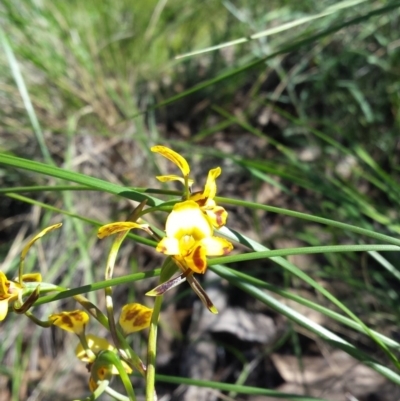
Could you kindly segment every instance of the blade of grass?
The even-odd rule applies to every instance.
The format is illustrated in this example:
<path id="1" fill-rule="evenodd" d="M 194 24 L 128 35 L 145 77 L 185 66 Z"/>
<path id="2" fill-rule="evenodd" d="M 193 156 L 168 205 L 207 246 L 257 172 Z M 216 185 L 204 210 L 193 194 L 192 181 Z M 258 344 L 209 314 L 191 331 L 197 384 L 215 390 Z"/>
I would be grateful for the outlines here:
<path id="1" fill-rule="evenodd" d="M 107 192 L 140 202 L 147 198 L 149 205 L 154 206 L 161 205 L 162 201 L 149 195 L 96 178 L 79 173 L 52 166 L 46 164 L 17 157 L 2 153 L 0 153 L 0 164 L 2 164 L 35 172 L 41 174 L 58 178 Z"/>
<path id="2" fill-rule="evenodd" d="M 292 255 L 298 255 L 322 253 L 350 252 L 383 251 L 389 251 L 400 252 L 400 246 L 391 245 L 369 244 L 367 245 L 339 245 L 319 246 L 303 247 L 282 249 L 263 251 L 259 251 L 243 254 L 214 258 L 208 261 L 209 266 L 216 264 L 225 263 L 223 264 L 238 262 L 254 260 L 267 258 L 280 257 Z"/>
<path id="3" fill-rule="evenodd" d="M 369 237 L 395 245 L 400 246 L 400 240 L 396 238 L 370 230 L 340 222 L 308 214 L 280 208 L 260 204 L 231 198 L 215 197 L 216 201 L 221 203 L 233 205 L 244 206 L 253 209 L 257 209 L 289 216 L 310 221 L 337 228 Z"/>
<path id="4" fill-rule="evenodd" d="M 104 225 L 104 222 L 100 222 L 92 219 L 87 218 L 83 216 L 66 211 L 38 201 L 16 194 L 11 193 L 7 193 L 6 196 L 23 202 L 41 207 L 42 209 L 61 214 L 74 218 L 75 218 L 88 223 L 94 226 L 100 227 L 100 226 Z M 156 246 L 156 242 L 152 240 L 148 239 L 132 233 L 127 236 L 142 244 L 154 247 Z"/>
<path id="5" fill-rule="evenodd" d="M 136 273 L 119 277 L 104 281 L 101 281 L 94 283 L 62 291 L 56 294 L 43 296 L 36 301 L 34 305 L 36 306 L 73 297 L 73 296 L 86 293 L 105 289 L 107 287 L 115 286 L 123 284 L 126 284 L 142 280 L 147 278 L 151 278 L 159 276 L 161 269 L 155 269 L 147 272 Z"/>
<path id="6" fill-rule="evenodd" d="M 47 164 L 53 165 L 54 163 L 51 156 L 44 139 L 43 133 L 42 131 L 31 101 L 30 97 L 23 78 L 17 61 L 15 57 L 14 53 L 2 28 L 0 24 L 0 40 L 4 48 L 5 53 L 10 66 L 11 71 L 21 96 L 26 110 L 32 126 L 37 140 L 43 156 Z"/>
<path id="7" fill-rule="evenodd" d="M 297 395 L 261 388 L 225 383 L 193 379 L 182 377 L 177 377 L 158 374 L 156 376 L 156 380 L 162 382 L 183 385 L 190 385 L 218 390 L 221 391 L 233 391 L 241 394 L 256 395 L 271 397 L 289 399 L 287 400 L 306 401 L 326 401 L 326 400 L 309 396 Z"/>
<path id="8" fill-rule="evenodd" d="M 10 187 L 0 188 L 0 194 L 16 193 L 33 192 L 64 191 L 101 191 L 101 189 L 82 185 L 46 185 L 44 186 L 38 185 L 36 186 L 30 186 Z M 126 187 L 130 190 L 142 193 L 150 193 L 162 195 L 170 195 L 181 196 L 181 192 L 174 190 L 154 189 L 150 188 L 130 187 Z"/>
<path id="9" fill-rule="evenodd" d="M 395 268 L 395 266 L 388 261 L 381 255 L 376 251 L 369 251 L 368 253 L 377 261 L 389 272 L 397 279 L 400 281 L 400 272 L 399 270 Z"/>
<path id="10" fill-rule="evenodd" d="M 325 17 L 339 11 L 349 7 L 353 7 L 367 0 L 353 0 L 351 1 L 343 1 L 326 8 L 323 12 L 298 19 L 254 34 L 248 37 L 244 37 L 224 43 L 195 51 L 176 56 L 175 59 L 180 59 L 193 56 L 239 44 L 248 42 L 249 41 L 273 35 L 320 18 Z"/>

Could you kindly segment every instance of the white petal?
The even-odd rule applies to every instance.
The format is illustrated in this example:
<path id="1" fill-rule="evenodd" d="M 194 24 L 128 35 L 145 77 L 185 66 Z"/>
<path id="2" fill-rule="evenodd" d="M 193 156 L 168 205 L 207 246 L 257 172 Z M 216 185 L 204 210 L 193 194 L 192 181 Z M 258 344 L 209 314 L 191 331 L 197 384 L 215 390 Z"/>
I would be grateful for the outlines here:
<path id="1" fill-rule="evenodd" d="M 171 238 L 173 237 L 179 239 L 185 235 L 200 237 L 200 238 L 212 236 L 213 232 L 213 228 L 207 218 L 205 217 L 197 203 L 190 201 L 181 202 L 176 204 L 167 219 L 166 226 L 166 231 L 167 237 Z"/>

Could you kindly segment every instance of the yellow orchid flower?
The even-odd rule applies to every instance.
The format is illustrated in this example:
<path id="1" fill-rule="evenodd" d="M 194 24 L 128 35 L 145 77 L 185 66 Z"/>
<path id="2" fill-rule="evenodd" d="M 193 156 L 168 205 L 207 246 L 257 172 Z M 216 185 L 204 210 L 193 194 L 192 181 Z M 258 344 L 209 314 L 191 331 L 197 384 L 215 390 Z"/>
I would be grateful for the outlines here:
<path id="1" fill-rule="evenodd" d="M 227 240 L 213 236 L 213 227 L 211 223 L 201 210 L 199 205 L 195 201 L 189 200 L 175 204 L 172 211 L 169 215 L 166 222 L 166 236 L 158 244 L 156 250 L 167 255 L 173 256 L 194 272 L 199 273 L 205 273 L 207 266 L 206 256 L 217 256 L 224 255 L 230 252 L 233 248 L 232 244 Z"/>
<path id="2" fill-rule="evenodd" d="M 43 277 L 38 273 L 22 274 L 22 284 L 17 281 L 8 280 L 5 274 L 0 271 L 0 321 L 4 320 L 7 315 L 8 311 L 8 307 L 16 300 L 17 300 L 24 289 L 23 282 L 41 282 Z"/>
<path id="3" fill-rule="evenodd" d="M 142 330 L 149 327 L 153 310 L 152 308 L 149 308 L 144 305 L 137 303 L 131 303 L 123 306 L 119 320 L 119 323 L 123 331 L 126 335 Z"/>

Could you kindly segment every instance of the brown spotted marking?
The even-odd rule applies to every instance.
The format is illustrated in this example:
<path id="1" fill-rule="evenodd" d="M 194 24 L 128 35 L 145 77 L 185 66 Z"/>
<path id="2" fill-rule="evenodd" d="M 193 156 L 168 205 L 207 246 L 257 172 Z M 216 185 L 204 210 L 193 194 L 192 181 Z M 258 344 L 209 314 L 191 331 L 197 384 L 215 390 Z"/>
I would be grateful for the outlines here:
<path id="1" fill-rule="evenodd" d="M 61 321 L 64 322 L 62 323 L 68 327 L 73 328 L 74 326 L 73 322 L 69 315 L 64 315 L 61 317 Z"/>
<path id="2" fill-rule="evenodd" d="M 141 311 L 137 308 L 133 309 L 131 309 L 127 312 L 125 317 L 125 321 L 133 321 L 137 316 L 140 312 Z"/>
<path id="3" fill-rule="evenodd" d="M 85 320 L 82 313 L 79 311 L 74 311 L 76 312 L 71 312 L 70 314 L 75 320 L 79 322 L 79 321 L 83 321 Z"/>
<path id="4" fill-rule="evenodd" d="M 192 258 L 194 263 L 200 272 L 201 271 L 203 274 L 206 268 L 206 263 L 202 254 L 202 248 L 203 247 L 199 246 L 197 247 L 196 247 L 192 254 Z"/>
<path id="5" fill-rule="evenodd" d="M 139 315 L 134 322 L 134 326 L 139 327 L 140 327 L 147 324 L 151 317 L 151 311 L 146 311 Z"/>

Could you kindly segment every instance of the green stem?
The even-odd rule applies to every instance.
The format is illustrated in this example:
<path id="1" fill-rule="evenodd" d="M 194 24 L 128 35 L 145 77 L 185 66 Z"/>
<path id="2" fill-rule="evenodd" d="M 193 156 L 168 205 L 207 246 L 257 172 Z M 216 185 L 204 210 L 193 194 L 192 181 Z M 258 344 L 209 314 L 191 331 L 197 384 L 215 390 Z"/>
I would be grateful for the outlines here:
<path id="1" fill-rule="evenodd" d="M 157 296 L 155 300 L 150 326 L 148 344 L 147 364 L 146 385 L 146 401 L 155 401 L 156 399 L 155 385 L 156 361 L 157 332 L 159 316 L 163 300 L 163 296 Z"/>
<path id="2" fill-rule="evenodd" d="M 117 233 L 114 240 L 112 245 L 107 259 L 107 263 L 105 273 L 105 280 L 109 280 L 112 279 L 115 264 L 119 249 L 130 230 L 129 229 L 124 231 Z M 112 294 L 112 287 L 110 286 L 105 288 L 105 292 L 106 304 L 108 319 L 110 330 L 114 343 L 117 349 L 121 349 L 119 338 L 116 325 L 114 318 L 114 314 Z M 134 222 L 138 220 L 143 209 L 146 204 L 147 200 L 144 200 L 133 210 L 129 217 L 127 221 Z"/>
<path id="3" fill-rule="evenodd" d="M 121 344 L 120 344 L 117 332 L 117 328 L 115 323 L 114 316 L 113 302 L 112 295 L 112 287 L 106 287 L 105 289 L 106 307 L 109 325 L 110 332 L 115 346 L 117 349 L 121 349 Z"/>
<path id="4" fill-rule="evenodd" d="M 116 286 L 122 284 L 127 284 L 148 278 L 156 277 L 160 275 L 160 269 L 157 269 L 146 272 L 142 272 L 114 278 L 110 280 L 93 283 L 79 287 L 74 288 L 70 289 L 59 287 L 54 289 L 54 291 L 61 291 L 57 294 L 47 295 L 42 297 L 37 300 L 34 305 L 36 306 L 64 299 L 73 297 L 85 293 L 101 290 L 109 286 Z M 43 283 L 41 283 L 41 293 L 43 290 Z M 47 290 L 52 292 L 52 289 Z"/>
<path id="5" fill-rule="evenodd" d="M 29 319 L 30 319 L 37 325 L 41 327 L 47 328 L 51 326 L 52 324 L 52 322 L 48 321 L 43 321 L 39 319 L 35 316 L 29 311 L 25 312 L 25 314 Z"/>
<path id="6" fill-rule="evenodd" d="M 87 341 L 85 333 L 83 333 L 85 332 L 77 334 L 82 346 L 85 351 L 87 356 L 92 362 L 96 359 L 96 355 L 94 353 L 90 348 Z"/>
<path id="7" fill-rule="evenodd" d="M 99 353 L 95 362 L 92 368 L 92 375 L 98 368 L 105 367 L 106 369 L 110 369 L 110 366 L 113 365 L 118 369 L 118 373 L 127 393 L 128 397 L 130 401 L 136 401 L 136 396 L 129 377 L 124 368 L 121 361 L 118 357 L 114 352 L 106 350 Z"/>
<path id="8" fill-rule="evenodd" d="M 110 387 L 106 387 L 104 391 L 105 392 L 115 399 L 115 400 L 120 401 L 129 401 L 129 397 L 125 396 L 122 394 L 121 394 Z"/>

